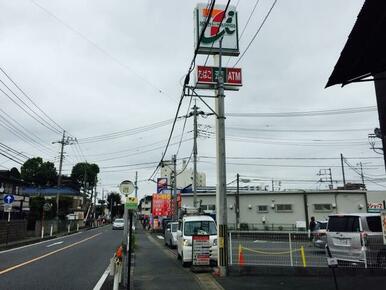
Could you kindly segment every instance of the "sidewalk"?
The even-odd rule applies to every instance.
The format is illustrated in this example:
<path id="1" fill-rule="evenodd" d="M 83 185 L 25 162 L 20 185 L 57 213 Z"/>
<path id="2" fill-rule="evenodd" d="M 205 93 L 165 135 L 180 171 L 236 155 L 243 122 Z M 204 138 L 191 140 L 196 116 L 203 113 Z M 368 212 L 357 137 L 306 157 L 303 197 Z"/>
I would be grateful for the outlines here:
<path id="1" fill-rule="evenodd" d="M 136 231 L 136 247 L 135 252 L 134 279 L 134 290 L 188 290 L 196 290 L 201 289 L 200 285 L 195 276 L 190 270 L 182 267 L 180 262 L 172 253 L 168 253 L 168 249 L 161 246 L 158 242 L 154 241 L 152 237 L 139 226 Z"/>

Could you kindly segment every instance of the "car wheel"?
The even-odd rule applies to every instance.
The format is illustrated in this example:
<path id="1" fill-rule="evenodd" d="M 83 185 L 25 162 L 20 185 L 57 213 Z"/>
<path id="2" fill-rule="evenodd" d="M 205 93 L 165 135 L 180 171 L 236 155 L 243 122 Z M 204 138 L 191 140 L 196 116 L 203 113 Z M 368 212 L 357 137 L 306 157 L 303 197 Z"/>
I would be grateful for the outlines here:
<path id="1" fill-rule="evenodd" d="M 169 243 L 169 247 L 172 248 L 173 248 L 172 240 L 170 240 Z"/>
<path id="2" fill-rule="evenodd" d="M 382 252 L 378 254 L 377 260 L 379 267 L 384 268 L 386 268 L 386 252 Z"/>

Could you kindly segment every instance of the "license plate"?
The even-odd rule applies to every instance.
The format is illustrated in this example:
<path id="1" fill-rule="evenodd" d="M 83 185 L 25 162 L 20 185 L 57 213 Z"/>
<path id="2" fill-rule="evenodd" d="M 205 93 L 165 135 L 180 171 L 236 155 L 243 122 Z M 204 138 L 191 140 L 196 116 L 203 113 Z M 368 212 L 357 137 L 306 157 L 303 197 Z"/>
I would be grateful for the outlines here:
<path id="1" fill-rule="evenodd" d="M 336 238 L 335 237 L 334 242 L 335 245 L 348 246 L 350 245 L 349 239 L 346 239 Z"/>

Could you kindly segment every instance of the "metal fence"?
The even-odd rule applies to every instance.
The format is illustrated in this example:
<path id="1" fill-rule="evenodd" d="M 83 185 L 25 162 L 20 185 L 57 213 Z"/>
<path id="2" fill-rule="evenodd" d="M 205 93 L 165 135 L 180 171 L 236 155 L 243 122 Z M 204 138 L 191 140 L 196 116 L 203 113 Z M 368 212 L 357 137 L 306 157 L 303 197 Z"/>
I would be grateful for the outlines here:
<path id="1" fill-rule="evenodd" d="M 295 224 L 283 224 L 263 223 L 241 223 L 238 228 L 242 231 L 276 231 L 285 232 L 292 231 L 290 232 L 298 231 L 302 231 L 299 229 L 297 229 Z M 237 230 L 236 225 L 235 223 L 228 223 L 228 229 L 231 230 Z M 305 231 L 305 227 L 303 231 L 304 233 Z"/>
<path id="2" fill-rule="evenodd" d="M 327 252 L 324 245 L 315 245 L 313 239 L 309 237 L 308 232 L 260 231 L 229 231 L 229 265 L 248 266 L 277 266 L 300 267 L 328 267 L 327 258 Z M 382 240 L 367 240 L 363 242 L 363 246 L 356 249 L 350 249 L 348 245 L 343 250 L 344 254 L 332 251 L 332 256 L 338 258 L 339 263 L 339 267 L 372 268 L 386 268 L 386 246 L 384 246 Z"/>

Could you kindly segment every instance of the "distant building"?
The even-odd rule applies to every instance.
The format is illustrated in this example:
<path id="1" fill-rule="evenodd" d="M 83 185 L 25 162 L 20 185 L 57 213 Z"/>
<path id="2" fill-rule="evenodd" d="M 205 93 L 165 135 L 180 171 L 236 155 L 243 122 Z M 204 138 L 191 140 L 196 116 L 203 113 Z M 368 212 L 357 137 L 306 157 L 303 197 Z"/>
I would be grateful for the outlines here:
<path id="1" fill-rule="evenodd" d="M 177 169 L 177 188 L 181 189 L 186 188 L 192 185 L 193 183 L 193 169 L 191 168 L 187 168 L 186 165 L 186 161 L 184 160 L 180 169 Z M 160 175 L 161 178 L 167 178 L 169 187 L 170 188 L 172 177 L 173 165 L 169 162 L 165 162 L 161 168 Z M 197 172 L 197 187 L 205 187 L 206 185 L 206 174 L 202 172 Z"/>
<path id="2" fill-rule="evenodd" d="M 239 193 L 239 209 L 240 215 L 239 222 L 245 228 L 256 230 L 292 230 L 305 228 L 312 215 L 318 220 L 326 220 L 330 214 L 339 213 L 363 213 L 367 212 L 367 196 L 366 191 L 360 190 L 333 190 L 311 191 L 298 190 L 294 191 L 264 191 L 248 190 L 242 189 Z M 203 211 L 209 213 L 215 214 L 216 210 L 216 203 L 215 188 L 203 189 L 198 189 L 197 199 Z M 230 189 L 227 194 L 228 228 L 235 228 L 236 222 L 236 190 Z M 193 194 L 189 192 L 181 194 L 182 202 L 182 206 L 193 206 Z"/>

